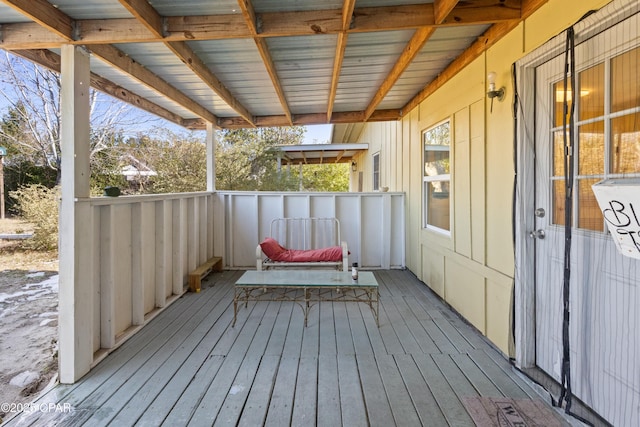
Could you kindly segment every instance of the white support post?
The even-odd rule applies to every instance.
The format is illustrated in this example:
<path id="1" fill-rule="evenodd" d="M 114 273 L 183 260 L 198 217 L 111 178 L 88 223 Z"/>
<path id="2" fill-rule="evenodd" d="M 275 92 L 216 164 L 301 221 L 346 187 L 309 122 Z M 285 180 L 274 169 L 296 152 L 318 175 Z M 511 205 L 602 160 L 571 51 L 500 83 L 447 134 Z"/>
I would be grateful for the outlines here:
<path id="1" fill-rule="evenodd" d="M 93 358 L 93 285 L 91 281 L 93 268 L 91 208 L 85 199 L 89 198 L 89 173 L 90 72 L 89 53 L 84 48 L 65 44 L 61 49 L 61 199 L 59 221 L 59 378 L 62 383 L 73 383 L 89 371 Z"/>
<path id="2" fill-rule="evenodd" d="M 216 141 L 215 128 L 211 122 L 206 122 L 206 148 L 207 170 L 207 192 L 214 192 L 216 188 L 215 175 L 215 153 Z"/>

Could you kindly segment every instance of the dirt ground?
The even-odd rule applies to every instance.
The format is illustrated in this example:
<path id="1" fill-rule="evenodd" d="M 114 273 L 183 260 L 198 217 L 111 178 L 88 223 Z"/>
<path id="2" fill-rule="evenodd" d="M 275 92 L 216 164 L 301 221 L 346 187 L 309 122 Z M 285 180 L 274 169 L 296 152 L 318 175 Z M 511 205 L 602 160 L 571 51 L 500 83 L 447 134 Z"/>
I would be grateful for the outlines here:
<path id="1" fill-rule="evenodd" d="M 21 241 L 0 239 L 0 405 L 0 423 L 14 414 L 5 411 L 19 404 L 33 401 L 39 392 L 55 379 L 57 375 L 58 303 L 58 264 L 57 253 L 28 251 L 21 248 Z M 0 219 L 0 234 L 27 233 L 32 231 L 30 225 L 14 219 Z"/>

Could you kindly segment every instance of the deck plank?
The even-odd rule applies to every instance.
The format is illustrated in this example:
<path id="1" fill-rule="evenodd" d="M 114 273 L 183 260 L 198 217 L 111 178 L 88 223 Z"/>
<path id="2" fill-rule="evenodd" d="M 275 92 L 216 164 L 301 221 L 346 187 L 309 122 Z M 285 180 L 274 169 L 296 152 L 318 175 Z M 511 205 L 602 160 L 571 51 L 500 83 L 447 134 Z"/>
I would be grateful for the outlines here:
<path id="1" fill-rule="evenodd" d="M 514 379 L 504 374 L 504 372 L 483 350 L 475 350 L 469 353 L 470 356 L 474 361 L 485 373 L 489 377 L 505 396 L 515 398 L 528 398 L 529 396 L 514 380 Z"/>
<path id="2" fill-rule="evenodd" d="M 414 355 L 414 360 L 423 377 L 424 377 L 441 411 L 449 425 L 459 427 L 474 427 L 475 424 L 465 409 L 463 405 L 439 368 L 430 355 Z"/>
<path id="3" fill-rule="evenodd" d="M 355 352 L 354 344 L 352 339 L 349 321 L 346 308 L 346 303 L 342 302 L 333 304 L 334 308 L 335 333 L 336 337 L 336 346 L 338 354 L 354 354 Z"/>
<path id="4" fill-rule="evenodd" d="M 290 425 L 291 421 L 298 373 L 298 367 L 300 362 L 300 358 L 290 358 L 282 357 L 280 361 L 268 409 L 267 417 L 265 423 L 266 426 L 270 426 L 277 427 Z"/>
<path id="5" fill-rule="evenodd" d="M 214 377 L 204 376 L 205 372 L 199 371 L 196 377 L 175 404 L 165 420 L 166 425 L 186 425 L 197 410 L 201 413 L 208 412 L 210 421 L 214 418 L 231 387 L 236 374 L 240 368 L 245 355 L 253 340 L 257 329 L 242 327 L 246 324 L 254 324 L 260 321 L 265 313 L 268 304 L 255 304 L 249 307 L 251 311 L 249 315 L 233 328 L 228 328 L 236 331 L 240 330 L 232 347 L 225 359 Z M 216 351 L 212 351 L 211 355 L 217 355 Z"/>
<path id="6" fill-rule="evenodd" d="M 385 427 L 394 425 L 394 421 L 393 416 L 387 395 L 385 394 L 383 381 L 378 369 L 374 355 L 365 355 L 358 356 L 358 369 L 366 406 L 368 422 L 374 427 L 376 426 Z"/>
<path id="7" fill-rule="evenodd" d="M 515 374 L 509 361 L 409 271 L 375 271 L 380 284 L 380 323 L 379 328 L 370 307 L 363 303 L 322 302 L 310 308 L 307 328 L 301 308 L 292 302 L 252 302 L 239 308 L 236 326 L 231 328 L 233 317 L 233 285 L 243 271 L 226 271 L 209 276 L 199 294 L 186 294 L 171 305 L 76 384 L 56 387 L 40 397 L 39 402 L 72 403 L 73 414 L 51 413 L 26 414 L 4 424 L 11 427 L 26 425 L 137 425 L 141 426 L 176 425 L 279 425 L 308 426 L 473 425 L 462 403 L 462 398 L 479 396 L 494 397 L 537 398 L 536 393 L 524 379 Z"/>
<path id="8" fill-rule="evenodd" d="M 359 308 L 365 304 L 351 303 L 346 304 L 347 314 L 350 329 L 350 333 L 352 340 L 355 354 L 373 354 L 373 350 L 361 311 Z M 370 310 L 367 305 L 365 308 Z"/>
<path id="9" fill-rule="evenodd" d="M 393 298 L 392 301 L 396 306 L 404 322 L 420 348 L 420 351 L 416 351 L 416 353 L 422 352 L 425 353 L 440 353 L 440 349 L 438 347 L 425 330 L 421 324 L 419 319 L 409 307 L 406 303 L 406 297 L 401 297 L 397 298 Z"/>
<path id="10" fill-rule="evenodd" d="M 422 424 L 399 370 L 394 359 L 390 354 L 386 356 L 380 356 L 376 357 L 377 364 L 396 425 L 416 426 Z"/>
<path id="11" fill-rule="evenodd" d="M 333 354 L 321 354 L 318 359 L 318 374 L 317 379 L 318 383 L 317 400 L 317 426 L 322 427 L 326 426 L 330 427 L 342 425 L 340 402 L 337 355 Z"/>
<path id="12" fill-rule="evenodd" d="M 337 354 L 336 331 L 335 329 L 333 304 L 325 302 L 321 302 L 319 305 L 320 312 L 319 321 L 319 355 L 326 355 Z"/>
<path id="13" fill-rule="evenodd" d="M 417 411 L 422 425 L 447 425 L 446 420 L 434 396 L 432 389 L 420 372 L 415 362 L 414 358 L 410 355 L 394 355 L 396 363 L 408 390 L 413 404 Z"/>
<path id="14" fill-rule="evenodd" d="M 339 391 L 342 420 L 342 424 L 346 426 L 367 426 L 367 416 L 363 398 L 363 394 L 359 377 L 355 355 L 338 354 L 338 371 Z"/>
<path id="15" fill-rule="evenodd" d="M 231 416 L 227 418 L 224 411 L 226 407 L 221 411 L 220 415 L 216 421 L 216 424 L 223 425 L 233 425 L 233 422 L 237 417 L 236 413 L 240 415 L 238 426 L 252 427 L 264 424 L 266 419 L 280 361 L 280 355 L 266 355 L 263 356 L 254 381 L 250 388 L 250 390 L 245 406 L 237 405 L 240 407 L 234 407 L 230 414 Z"/>
<path id="16" fill-rule="evenodd" d="M 318 384 L 318 357 L 313 357 L 301 358 L 299 362 L 295 391 L 294 404 L 291 422 L 291 426 L 300 427 L 315 426 L 317 422 Z"/>

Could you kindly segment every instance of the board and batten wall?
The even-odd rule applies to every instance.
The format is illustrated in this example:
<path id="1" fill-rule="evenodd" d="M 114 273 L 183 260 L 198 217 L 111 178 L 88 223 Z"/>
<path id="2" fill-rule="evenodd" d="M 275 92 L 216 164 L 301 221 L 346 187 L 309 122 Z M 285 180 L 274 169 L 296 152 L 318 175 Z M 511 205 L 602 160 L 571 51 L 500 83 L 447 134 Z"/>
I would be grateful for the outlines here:
<path id="1" fill-rule="evenodd" d="M 114 198 L 93 198 L 77 202 L 90 206 L 92 233 L 90 247 L 93 277 L 93 317 L 92 328 L 94 364 L 122 343 L 184 292 L 188 273 L 213 255 L 213 196 L 209 193 L 183 193 L 183 194 L 148 196 L 133 196 Z"/>
<path id="2" fill-rule="evenodd" d="M 587 12 L 607 4 L 608 0 L 589 0 L 583 1 L 549 0 L 545 5 L 444 84 L 398 122 L 368 123 L 357 141 L 369 143 L 369 151 L 356 159 L 364 175 L 363 190 L 372 190 L 372 155 L 380 152 L 381 185 L 407 194 L 406 223 L 407 267 L 486 336 L 505 354 L 513 355 L 511 321 L 514 274 L 514 250 L 512 229 L 514 173 L 514 124 L 512 113 L 514 95 L 511 73 L 511 64 L 575 22 Z M 422 137 L 424 131 L 446 119 L 451 120 L 452 137 L 451 156 L 451 235 L 430 230 L 424 227 L 422 217 L 423 190 Z M 505 101 L 494 100 L 493 107 L 486 95 L 487 87 L 486 76 L 491 70 L 497 73 L 497 87 L 506 86 Z"/>
<path id="3" fill-rule="evenodd" d="M 358 262 L 361 269 L 385 269 L 405 267 L 405 226 L 404 222 L 405 194 L 397 192 L 339 193 L 304 192 L 235 192 L 222 191 L 215 193 L 216 207 L 214 226 L 216 235 L 215 248 L 216 254 L 222 254 L 226 268 L 235 269 L 256 269 L 256 247 L 264 238 L 269 236 L 271 220 L 278 218 L 336 217 L 340 222 L 341 240 L 346 241 L 350 252 L 349 263 Z"/>

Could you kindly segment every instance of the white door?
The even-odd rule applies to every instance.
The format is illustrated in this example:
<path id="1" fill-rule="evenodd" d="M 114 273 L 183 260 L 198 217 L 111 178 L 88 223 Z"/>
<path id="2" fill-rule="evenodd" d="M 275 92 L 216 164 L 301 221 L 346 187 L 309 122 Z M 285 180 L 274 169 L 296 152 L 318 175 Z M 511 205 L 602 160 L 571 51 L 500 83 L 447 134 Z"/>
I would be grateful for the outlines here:
<path id="1" fill-rule="evenodd" d="M 604 178 L 640 177 L 640 51 L 637 36 L 630 34 L 629 28 L 638 28 L 639 21 L 637 15 L 576 47 L 576 88 L 567 94 L 568 99 L 575 99 L 575 177 L 573 196 L 570 290 L 570 313 L 571 383 L 573 393 L 615 426 L 639 426 L 640 419 L 640 261 L 618 254 L 590 186 Z M 563 348 L 562 331 L 562 314 L 565 236 L 565 185 L 563 132 L 564 54 L 536 68 L 536 187 L 535 194 L 537 231 L 535 259 L 536 364 L 560 383 Z"/>

